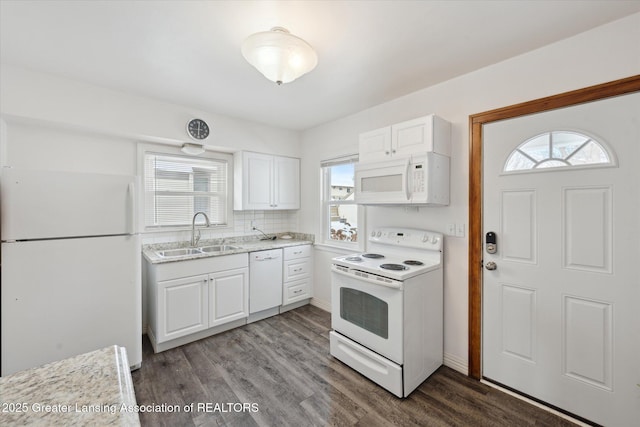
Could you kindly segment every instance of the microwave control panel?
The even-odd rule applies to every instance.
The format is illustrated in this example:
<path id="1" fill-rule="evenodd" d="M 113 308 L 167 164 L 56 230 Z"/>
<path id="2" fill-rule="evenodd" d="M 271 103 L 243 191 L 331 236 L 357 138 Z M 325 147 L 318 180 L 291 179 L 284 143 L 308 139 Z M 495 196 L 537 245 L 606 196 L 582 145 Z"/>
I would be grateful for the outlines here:
<path id="1" fill-rule="evenodd" d="M 420 163 L 418 164 L 414 164 L 411 166 L 412 172 L 412 185 L 411 192 L 415 194 L 416 193 L 425 193 L 425 175 L 424 164 Z"/>

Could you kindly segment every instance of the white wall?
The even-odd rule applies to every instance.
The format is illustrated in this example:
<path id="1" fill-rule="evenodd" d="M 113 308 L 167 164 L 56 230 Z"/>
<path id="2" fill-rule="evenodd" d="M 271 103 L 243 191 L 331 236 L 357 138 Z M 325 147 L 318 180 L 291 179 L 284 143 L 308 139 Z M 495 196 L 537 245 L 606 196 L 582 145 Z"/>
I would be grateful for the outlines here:
<path id="1" fill-rule="evenodd" d="M 209 149 L 228 152 L 248 150 L 296 157 L 300 157 L 299 132 L 276 128 L 182 106 L 120 92 L 60 77 L 4 65 L 0 66 L 0 111 L 4 120 L 0 151 L 3 165 L 25 168 L 36 168 L 137 175 L 136 146 L 139 141 L 179 146 L 188 139 L 186 132 L 186 122 L 197 116 L 211 124 L 212 132 L 206 143 Z M 253 233 L 247 226 L 253 219 L 265 232 L 296 231 L 298 218 L 297 212 L 265 212 L 234 212 L 234 227 L 223 232 L 203 231 L 203 238 Z M 149 233 L 143 236 L 143 243 L 159 242 L 188 239 L 188 232 Z"/>
<path id="2" fill-rule="evenodd" d="M 401 225 L 435 230 L 445 233 L 447 223 L 464 223 L 468 229 L 468 161 L 469 138 L 468 121 L 469 115 L 633 75 L 640 74 L 640 14 L 636 14 L 568 39 L 428 88 L 304 132 L 302 136 L 302 184 L 304 189 L 300 217 L 301 231 L 320 235 L 319 180 L 319 163 L 324 159 L 357 152 L 358 133 L 432 113 L 439 115 L 452 123 L 451 203 L 449 207 L 435 208 L 421 207 L 417 212 L 398 207 L 367 207 L 367 228 L 384 225 Z M 468 358 L 468 276 L 468 238 L 447 237 L 445 243 L 445 363 L 459 370 L 466 371 Z M 318 306 L 330 307 L 330 288 L 329 259 L 336 255 L 330 250 L 316 250 L 314 295 Z"/>

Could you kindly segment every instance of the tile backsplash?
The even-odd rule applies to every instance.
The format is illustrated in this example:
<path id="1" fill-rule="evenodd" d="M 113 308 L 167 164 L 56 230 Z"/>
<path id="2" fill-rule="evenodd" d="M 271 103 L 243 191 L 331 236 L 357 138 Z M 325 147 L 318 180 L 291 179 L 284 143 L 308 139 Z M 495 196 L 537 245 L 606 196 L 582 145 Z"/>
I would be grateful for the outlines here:
<path id="1" fill-rule="evenodd" d="M 242 236 L 261 235 L 258 231 L 252 230 L 252 223 L 266 234 L 282 232 L 293 232 L 298 231 L 298 211 L 233 211 L 233 227 L 222 230 L 213 228 L 199 227 L 201 234 L 201 239 L 211 239 L 229 237 Z M 142 244 L 152 244 L 191 240 L 191 229 L 187 230 L 181 230 L 145 232 L 142 235 Z"/>

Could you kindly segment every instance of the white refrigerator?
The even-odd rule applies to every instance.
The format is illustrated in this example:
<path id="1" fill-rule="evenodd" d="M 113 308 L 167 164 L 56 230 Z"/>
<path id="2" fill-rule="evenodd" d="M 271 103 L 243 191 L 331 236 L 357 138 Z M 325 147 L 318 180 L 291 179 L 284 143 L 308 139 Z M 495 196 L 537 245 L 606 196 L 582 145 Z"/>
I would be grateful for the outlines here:
<path id="1" fill-rule="evenodd" d="M 22 370 L 115 344 L 126 348 L 129 363 L 132 368 L 140 367 L 142 356 L 141 280 L 141 255 L 140 238 L 136 228 L 136 177 L 130 176 L 2 168 L 0 180 L 1 296 L 1 347 L 0 374 L 4 376 Z"/>

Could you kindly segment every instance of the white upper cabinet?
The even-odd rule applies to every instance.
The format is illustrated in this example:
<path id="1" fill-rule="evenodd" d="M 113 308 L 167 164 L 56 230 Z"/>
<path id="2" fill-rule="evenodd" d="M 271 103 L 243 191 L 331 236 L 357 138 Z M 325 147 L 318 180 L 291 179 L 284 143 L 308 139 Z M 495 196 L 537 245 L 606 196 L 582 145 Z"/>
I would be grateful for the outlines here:
<path id="1" fill-rule="evenodd" d="M 372 162 L 385 160 L 391 157 L 392 153 L 392 143 L 391 139 L 392 131 L 390 126 L 370 131 L 360 134 L 359 139 L 359 162 Z"/>
<path id="2" fill-rule="evenodd" d="M 295 158 L 248 152 L 234 153 L 234 210 L 291 210 L 300 208 L 300 160 Z"/>
<path id="3" fill-rule="evenodd" d="M 427 152 L 433 152 L 450 157 L 450 123 L 435 115 L 429 115 L 419 118 L 360 134 L 359 141 L 359 162 L 364 163 L 383 161 L 393 158 L 405 158 L 415 154 L 423 154 Z"/>

